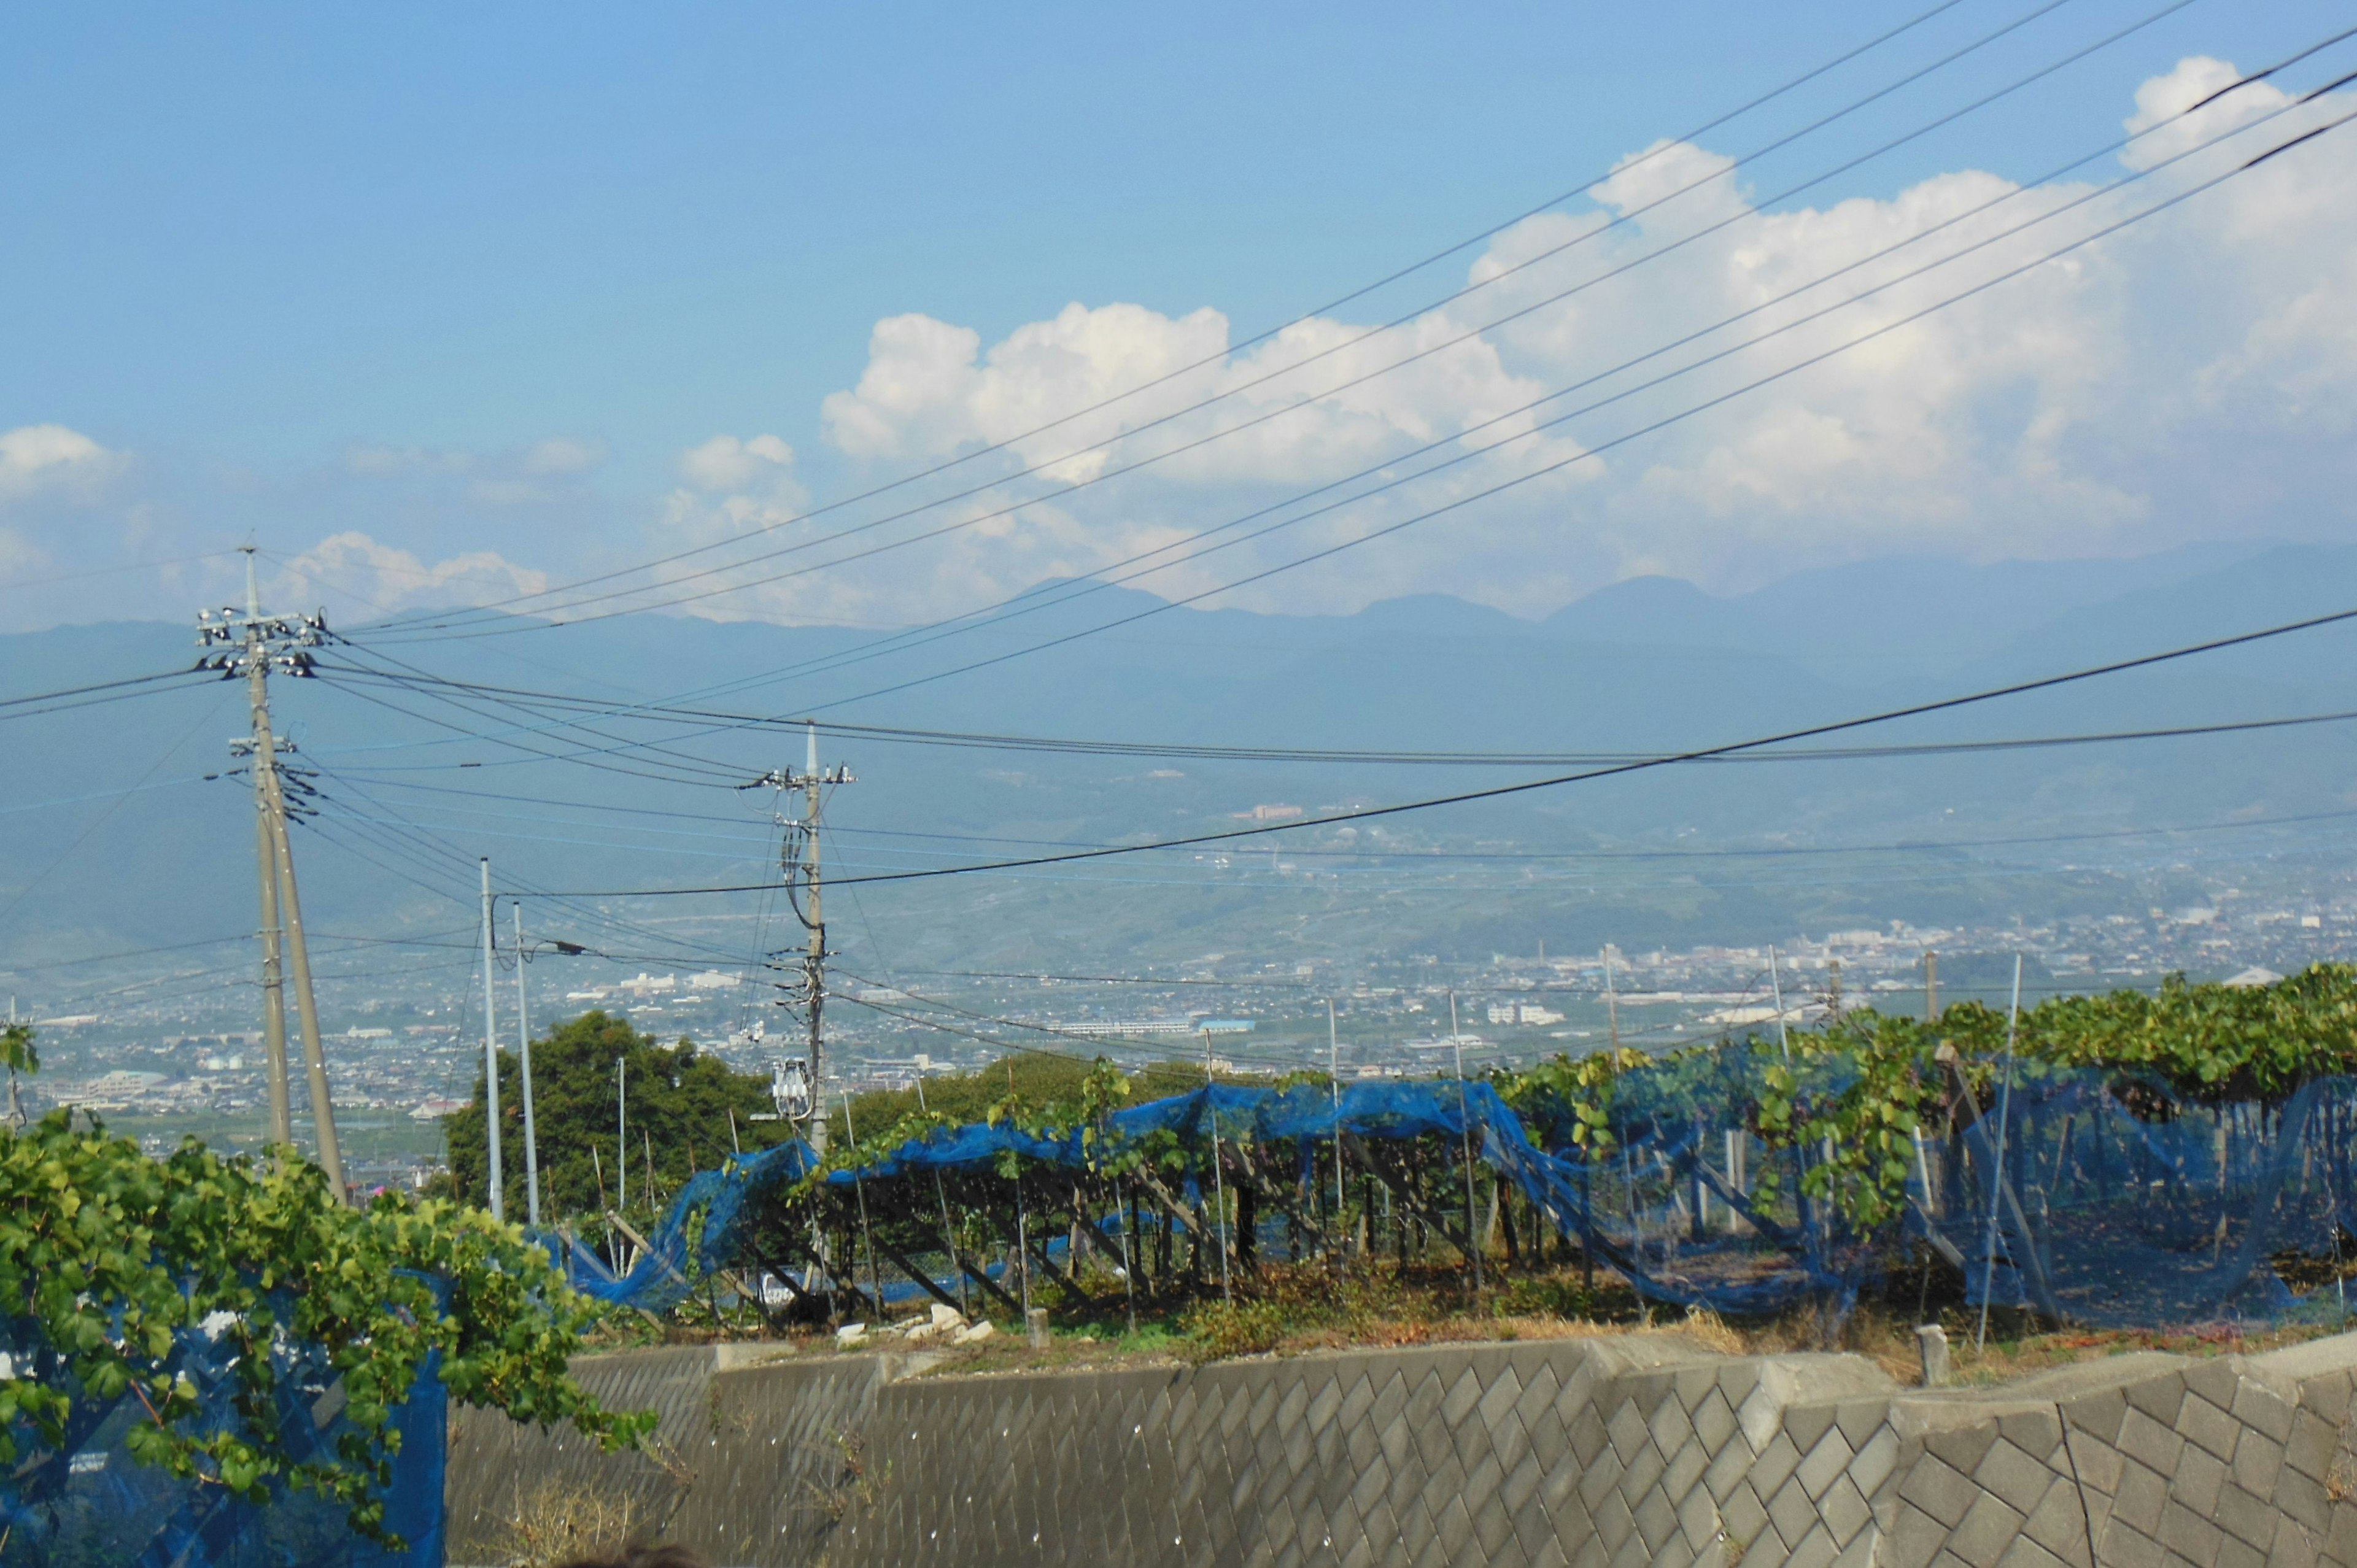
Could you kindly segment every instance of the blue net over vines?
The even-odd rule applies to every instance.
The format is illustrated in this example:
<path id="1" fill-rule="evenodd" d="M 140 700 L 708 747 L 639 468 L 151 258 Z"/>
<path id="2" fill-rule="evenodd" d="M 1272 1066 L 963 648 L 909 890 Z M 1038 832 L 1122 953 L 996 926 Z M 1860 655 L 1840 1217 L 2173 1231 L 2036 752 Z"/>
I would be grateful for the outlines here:
<path id="1" fill-rule="evenodd" d="M 81 1402 L 65 1447 L 0 1478 L 0 1563 L 14 1568 L 439 1568 L 443 1562 L 447 1401 L 436 1351 L 431 1353 L 407 1402 L 394 1409 L 393 1429 L 400 1434 L 385 1498 L 387 1528 L 407 1543 L 401 1552 L 379 1548 L 353 1534 L 341 1504 L 277 1486 L 265 1504 L 249 1503 L 214 1484 L 179 1479 L 135 1457 L 126 1440 L 150 1415 L 135 1391 L 109 1402 Z M 296 1460 L 329 1456 L 350 1425 L 339 1418 L 343 1392 L 317 1350 L 288 1345 L 276 1351 L 279 1430 L 293 1436 Z M 235 1422 L 224 1342 L 199 1331 L 181 1334 L 174 1361 L 204 1395 L 203 1427 L 227 1427 Z M 40 1358 L 11 1352 L 12 1375 L 47 1375 Z"/>
<path id="2" fill-rule="evenodd" d="M 1861 1233 L 1813 1172 L 1833 1151 L 1763 1141 L 1760 1117 L 1777 1049 L 1748 1039 L 1632 1069 L 1617 1078 L 1601 1123 L 1577 1141 L 1566 1109 L 1524 1096 L 1519 1112 L 1489 1082 L 1377 1080 L 1274 1089 L 1220 1085 L 1109 1112 L 1093 1128 L 1026 1128 L 1008 1122 L 942 1127 L 819 1177 L 840 1197 L 911 1216 L 931 1213 L 942 1176 L 985 1178 L 1013 1170 L 1068 1172 L 1076 1211 L 1087 1181 L 1139 1151 L 1163 1174 L 1152 1224 L 1208 1235 L 1218 1224 L 1210 1148 L 1223 1145 L 1221 1179 L 1287 1190 L 1292 1219 L 1259 1209 L 1272 1240 L 1287 1223 L 1314 1225 L 1334 1182 L 1338 1135 L 1351 1188 L 1391 1214 L 1413 1212 L 1454 1244 L 1468 1219 L 1491 1237 L 1498 1190 L 1651 1302 L 1750 1316 L 1811 1302 L 1846 1312 L 1860 1291 L 1923 1267 L 1961 1282 L 1967 1303 L 2030 1309 L 2055 1320 L 2118 1326 L 2341 1317 L 2341 1259 L 2357 1133 L 2357 1081 L 2318 1079 L 2276 1102 L 2199 1103 L 2136 1074 L 2018 1066 L 2004 1095 L 1961 1096 L 1914 1141 L 1896 1220 Z M 751 1244 L 763 1195 L 785 1195 L 820 1165 L 798 1141 L 694 1176 L 626 1273 L 577 1237 L 544 1236 L 579 1289 L 607 1300 L 657 1311 L 715 1288 L 742 1289 L 762 1271 Z M 887 1304 L 942 1298 L 956 1285 L 957 1264 L 938 1249 L 859 1282 Z M 1843 1095 L 1857 1075 L 1838 1055 L 1784 1063 L 1802 1109 Z M 1118 1241 L 1120 1203 L 1108 1196 L 1084 1221 Z M 1479 1166 L 1476 1200 L 1468 1202 L 1459 1160 L 1468 1147 Z M 1422 1197 L 1405 1176 L 1409 1150 L 1426 1160 Z M 1078 1236 L 1058 1235 L 1047 1255 L 1068 1263 Z"/>

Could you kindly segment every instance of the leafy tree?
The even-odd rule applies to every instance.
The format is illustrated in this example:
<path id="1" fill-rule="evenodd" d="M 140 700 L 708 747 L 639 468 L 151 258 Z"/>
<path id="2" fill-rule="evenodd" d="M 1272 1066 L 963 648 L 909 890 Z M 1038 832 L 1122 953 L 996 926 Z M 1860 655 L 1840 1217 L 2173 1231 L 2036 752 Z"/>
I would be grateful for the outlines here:
<path id="1" fill-rule="evenodd" d="M 627 1094 L 629 1212 L 661 1209 L 694 1169 L 712 1169 L 732 1152 L 731 1112 L 737 1139 L 748 1152 L 788 1136 L 786 1124 L 749 1119 L 774 1110 L 767 1077 L 737 1072 L 685 1039 L 667 1048 L 620 1016 L 595 1010 L 565 1022 L 533 1044 L 534 1120 L 544 1219 L 597 1213 L 616 1204 L 622 1188 L 617 1167 L 616 1062 L 623 1062 Z M 478 1069 L 469 1105 L 443 1120 L 455 1194 L 463 1201 L 481 1205 L 489 1200 L 483 1076 Z M 523 1214 L 524 1172 L 520 1058 L 506 1051 L 499 1055 L 502 1176 L 511 1216 Z M 656 1176 L 657 1198 L 651 1204 L 644 1194 L 650 1158 Z"/>
<path id="2" fill-rule="evenodd" d="M 135 1458 L 258 1502 L 286 1484 L 342 1502 L 360 1533 L 383 1539 L 382 1493 L 399 1438 L 389 1423 L 433 1350 L 441 1350 L 443 1382 L 460 1402 L 500 1408 L 522 1422 L 568 1422 L 611 1449 L 632 1443 L 653 1418 L 609 1414 L 569 1380 L 566 1366 L 597 1309 L 566 1288 L 543 1252 L 479 1211 L 385 1196 L 360 1212 L 331 1197 L 323 1174 L 288 1149 L 226 1159 L 191 1140 L 158 1161 L 89 1118 L 59 1109 L 22 1130 L 0 1129 L 0 1338 L 32 1374 L 0 1380 L 0 1471 L 20 1484 L 52 1464 L 85 1419 L 132 1395 L 149 1417 L 127 1439 Z M 289 1417 L 279 1387 L 307 1354 L 319 1380 L 341 1383 L 344 1423 L 331 1450 L 315 1454 L 281 1423 L 311 1420 L 299 1403 Z M 210 1400 L 181 1361 L 192 1336 L 224 1344 L 228 1401 Z M 0 1057 L 13 1071 L 34 1066 L 29 1032 L 9 1029 Z"/>
<path id="3" fill-rule="evenodd" d="M 1053 1107 L 1082 1107 L 1105 1088 L 1090 1089 L 1092 1077 L 1101 1078 L 1102 1058 L 1093 1061 L 1061 1053 L 1017 1052 L 970 1072 L 925 1079 L 921 1107 L 934 1118 L 953 1125 L 990 1121 L 993 1110 L 1011 1103 L 1045 1112 Z M 852 1098 L 852 1126 L 863 1146 L 877 1141 L 884 1130 L 919 1116 L 920 1094 L 913 1089 L 868 1091 Z M 1128 1075 L 1122 1099 L 1130 1103 L 1189 1092 L 1202 1086 L 1203 1075 L 1200 1063 L 1171 1061 L 1147 1065 Z M 831 1148 L 846 1143 L 845 1113 L 839 1096 L 830 1107 Z M 1263 1081 L 1224 1073 L 1222 1081 Z"/>

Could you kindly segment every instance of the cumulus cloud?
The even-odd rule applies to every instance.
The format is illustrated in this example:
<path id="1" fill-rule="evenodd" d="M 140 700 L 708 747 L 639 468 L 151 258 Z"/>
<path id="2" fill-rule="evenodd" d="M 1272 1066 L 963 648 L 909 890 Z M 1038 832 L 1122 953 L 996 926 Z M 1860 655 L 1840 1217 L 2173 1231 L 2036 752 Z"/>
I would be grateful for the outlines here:
<path id="1" fill-rule="evenodd" d="M 1176 318 L 1128 303 L 1090 307 L 1075 302 L 1050 319 L 1021 327 L 984 354 L 977 333 L 918 315 L 883 320 L 872 334 L 869 360 L 856 388 L 828 396 L 821 410 L 828 441 L 853 456 L 932 460 L 977 447 L 1001 447 L 1059 484 L 1086 483 L 1141 463 L 1185 483 L 1315 483 L 1439 435 L 1461 431 L 1497 409 L 1530 400 L 1539 388 L 1505 371 L 1493 347 L 1480 339 L 1447 344 L 1448 322 L 1437 317 L 1372 341 L 1365 328 L 1316 318 L 1299 323 L 1242 354 L 1230 354 L 1227 318 L 1208 307 Z"/>
<path id="2" fill-rule="evenodd" d="M 272 603 L 317 603 L 324 589 L 389 611 L 418 605 L 481 605 L 541 592 L 548 586 L 548 574 L 511 563 L 494 552 L 476 550 L 428 564 L 413 553 L 382 543 L 362 532 L 350 531 L 334 534 L 286 562 L 268 590 Z"/>
<path id="3" fill-rule="evenodd" d="M 929 575 L 895 565 L 913 614 L 963 607 L 1000 581 L 1049 558 L 1087 571 L 1193 529 L 1240 523 L 1223 538 L 1297 514 L 1267 510 L 1289 491 L 1347 480 L 1300 523 L 1141 583 L 1185 594 L 1437 511 L 1378 543 L 1269 581 L 1231 602 L 1343 608 L 1370 597 L 1437 586 L 1531 612 L 1635 570 L 1671 571 L 1728 587 L 1802 565 L 1924 549 L 1976 557 L 2134 553 L 2232 532 L 2295 532 L 2316 516 L 2338 517 L 2357 421 L 2357 152 L 2324 135 L 2126 229 L 2115 226 L 2322 124 L 2329 104 L 2302 105 L 2266 83 L 2219 93 L 2238 73 L 2231 63 L 2196 56 L 2138 88 L 2119 166 L 2048 188 L 1966 168 L 1924 179 L 1888 198 L 1756 211 L 1730 161 L 1714 150 L 1663 143 L 1629 157 L 1589 193 L 1595 207 L 1540 216 L 1496 236 L 1465 275 L 1475 289 L 1395 328 L 1319 318 L 1232 352 L 1224 316 L 1207 308 L 1174 317 L 1135 305 L 1071 305 L 994 343 L 969 328 L 918 314 L 877 324 L 866 368 L 823 403 L 827 441 L 852 456 L 901 467 L 1003 446 L 967 469 L 1004 487 L 955 540 L 920 546 L 928 562 L 955 562 L 944 599 L 915 604 Z M 1383 478 L 1462 458 L 1415 484 L 1323 510 Z M 2302 494 L 2332 508 L 2284 510 Z"/>
<path id="4" fill-rule="evenodd" d="M 678 465 L 683 477 L 697 489 L 718 492 L 742 490 L 782 478 L 795 461 L 792 446 L 775 435 L 759 435 L 745 440 L 725 433 L 683 452 Z"/>
<path id="5" fill-rule="evenodd" d="M 87 494 L 123 466 L 123 455 L 110 451 L 87 435 L 61 424 L 43 423 L 0 432 L 0 504 L 44 491 L 67 490 Z"/>

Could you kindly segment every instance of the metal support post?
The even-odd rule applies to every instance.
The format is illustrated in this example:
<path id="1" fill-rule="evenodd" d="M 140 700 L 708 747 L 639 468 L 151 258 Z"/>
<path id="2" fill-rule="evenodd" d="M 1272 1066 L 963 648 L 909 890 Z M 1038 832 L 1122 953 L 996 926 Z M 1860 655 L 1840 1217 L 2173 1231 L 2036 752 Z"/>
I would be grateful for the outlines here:
<path id="1" fill-rule="evenodd" d="M 1451 1027 L 1451 1039 L 1460 1116 L 1461 1162 L 1465 1192 L 1466 1233 L 1473 1289 L 1477 1294 L 1484 1288 L 1481 1251 L 1485 1239 L 1477 1228 L 1469 1112 L 1462 1059 L 1462 1035 L 1458 1025 L 1457 1000 L 1452 987 L 1448 994 Z"/>
<path id="2" fill-rule="evenodd" d="M 489 1206 L 495 1219 L 504 1220 L 504 1198 L 498 1075 L 495 993 L 493 902 L 488 856 L 479 861 L 481 912 L 481 949 L 483 967 L 485 1092 Z M 626 1145 L 617 1165 L 627 1176 Z"/>
<path id="3" fill-rule="evenodd" d="M 521 1088 L 524 1153 L 527 1179 L 527 1217 L 529 1225 L 536 1230 L 541 1225 L 540 1185 L 537 1164 L 533 1073 L 525 967 L 527 954 L 522 929 L 521 899 L 511 905 L 517 961 L 517 1019 L 519 1033 Z"/>

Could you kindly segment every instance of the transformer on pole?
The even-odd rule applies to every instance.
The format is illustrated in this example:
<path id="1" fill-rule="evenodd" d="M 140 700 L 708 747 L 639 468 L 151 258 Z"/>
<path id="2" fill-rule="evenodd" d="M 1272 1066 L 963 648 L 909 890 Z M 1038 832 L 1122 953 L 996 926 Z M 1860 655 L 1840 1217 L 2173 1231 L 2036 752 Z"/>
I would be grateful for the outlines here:
<path id="1" fill-rule="evenodd" d="M 264 1041 L 268 1060 L 272 1142 L 282 1145 L 293 1143 L 292 1111 L 285 1042 L 285 992 L 292 983 L 319 1165 L 339 1200 L 346 1189 L 323 1051 L 287 822 L 289 787 L 305 793 L 309 788 L 279 759 L 296 750 L 293 741 L 274 736 L 268 704 L 267 676 L 274 671 L 297 680 L 314 675 L 311 652 L 325 638 L 324 616 L 265 617 L 260 609 L 253 545 L 246 545 L 246 605 L 199 612 L 199 646 L 208 649 L 196 666 L 248 683 L 251 733 L 231 742 L 232 753 L 247 757 L 253 779 L 257 819 L 256 850 L 261 897 Z"/>
<path id="2" fill-rule="evenodd" d="M 823 1069 L 824 964 L 828 955 L 823 913 L 820 835 L 825 788 L 856 781 L 846 766 L 820 768 L 817 733 L 814 723 L 806 728 L 806 766 L 799 772 L 791 768 L 770 771 L 744 787 L 801 791 L 803 797 L 801 817 L 781 820 L 780 869 L 788 897 L 807 932 L 799 981 L 780 983 L 780 1005 L 802 1008 L 806 1025 L 808 1104 L 806 1136 L 815 1151 L 823 1155 L 827 1142 Z M 793 1075 L 790 1065 L 779 1075 L 781 1087 Z"/>

